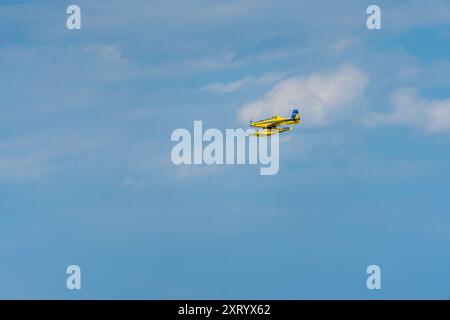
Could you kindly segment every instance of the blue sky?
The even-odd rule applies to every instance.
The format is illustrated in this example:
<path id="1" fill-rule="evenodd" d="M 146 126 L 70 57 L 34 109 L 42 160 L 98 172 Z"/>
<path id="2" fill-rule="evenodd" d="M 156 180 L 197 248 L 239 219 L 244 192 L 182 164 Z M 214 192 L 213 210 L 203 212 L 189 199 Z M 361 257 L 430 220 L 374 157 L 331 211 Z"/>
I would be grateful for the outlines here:
<path id="1" fill-rule="evenodd" d="M 366 9 L 373 1 L 159 1 L 24 1 L 2 1 L 0 12 L 0 298 L 123 298 L 154 299 L 191 298 L 337 299 L 450 298 L 450 207 L 448 203 L 450 126 L 450 4 L 446 1 L 377 1 L 382 13 L 382 30 L 369 31 L 366 27 Z M 260 176 L 256 166 L 177 167 L 170 162 L 171 132 L 177 128 L 192 128 L 193 120 L 203 120 L 205 127 L 228 128 L 246 127 L 247 117 L 278 113 L 289 115 L 292 103 L 300 105 L 303 123 L 283 137 L 280 149 L 280 172 L 274 176 Z M 66 269 L 72 263 L 82 267 L 82 291 L 66 290 Z M 66 6 L 75 3 L 82 8 L 82 30 L 66 30 Z M 366 268 L 375 263 L 382 269 L 382 291 L 366 289 Z"/>

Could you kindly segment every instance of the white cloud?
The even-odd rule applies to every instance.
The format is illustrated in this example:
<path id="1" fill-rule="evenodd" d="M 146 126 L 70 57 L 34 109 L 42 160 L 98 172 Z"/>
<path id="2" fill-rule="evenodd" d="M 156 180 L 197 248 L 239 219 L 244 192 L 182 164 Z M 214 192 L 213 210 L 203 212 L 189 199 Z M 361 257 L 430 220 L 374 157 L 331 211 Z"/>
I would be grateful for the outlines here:
<path id="1" fill-rule="evenodd" d="M 450 99 L 442 100 L 429 100 L 421 96 L 415 88 L 401 88 L 392 94 L 391 99 L 392 111 L 385 113 L 373 113 L 368 116 L 365 122 L 368 126 L 384 125 L 382 124 L 419 128 L 425 132 L 430 134 L 447 132 L 450 131 Z"/>
<path id="2" fill-rule="evenodd" d="M 245 77 L 241 79 L 228 83 L 216 82 L 205 86 L 201 89 L 215 93 L 228 93 L 240 90 L 250 86 L 262 85 L 266 85 L 280 80 L 284 77 L 284 74 L 278 73 L 267 73 L 260 77 Z"/>
<path id="3" fill-rule="evenodd" d="M 365 89 L 368 83 L 368 77 L 360 70 L 356 67 L 349 64 L 344 64 L 338 68 L 329 72 L 319 73 L 315 73 L 302 77 L 293 77 L 282 81 L 275 85 L 265 96 L 258 100 L 243 106 L 239 112 L 239 118 L 246 123 L 250 119 L 256 119 L 269 116 L 276 114 L 289 115 L 293 107 L 299 107 L 301 115 L 305 124 L 315 126 L 321 126 L 329 124 L 338 119 L 346 116 L 358 106 L 358 101 Z"/>

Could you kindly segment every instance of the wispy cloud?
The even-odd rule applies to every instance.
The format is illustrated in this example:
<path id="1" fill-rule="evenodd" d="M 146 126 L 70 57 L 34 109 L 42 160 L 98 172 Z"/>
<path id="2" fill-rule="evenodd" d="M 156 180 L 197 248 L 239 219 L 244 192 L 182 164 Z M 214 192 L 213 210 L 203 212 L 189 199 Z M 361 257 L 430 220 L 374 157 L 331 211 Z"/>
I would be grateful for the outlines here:
<path id="1" fill-rule="evenodd" d="M 118 62 L 126 62 L 119 49 L 117 46 L 111 45 L 91 44 L 93 45 L 88 45 L 82 48 L 82 52 L 84 53 L 97 55 L 101 57 L 105 60 L 111 62 L 117 63 Z"/>
<path id="2" fill-rule="evenodd" d="M 338 40 L 338 41 L 331 44 L 331 49 L 336 52 L 341 52 L 346 50 L 353 46 L 356 42 L 356 39 L 353 37 L 345 37 L 345 38 Z"/>
<path id="3" fill-rule="evenodd" d="M 403 1 L 399 3 L 392 3 L 388 10 L 382 10 L 384 18 L 391 26 L 399 30 L 404 30 L 420 26 L 432 26 L 448 24 L 448 18 L 450 15 L 450 3 L 445 0 L 426 1 L 416 0 L 412 0 L 408 1 Z"/>
<path id="4" fill-rule="evenodd" d="M 28 156 L 0 156 L 0 181 L 36 181 L 40 180 L 44 177 L 48 170 L 48 164 L 46 160 L 38 157 Z"/>
<path id="5" fill-rule="evenodd" d="M 262 76 L 258 77 L 249 76 L 238 80 L 227 83 L 217 82 L 212 83 L 205 86 L 201 89 L 215 93 L 229 93 L 253 86 L 267 85 L 280 80 L 286 76 L 282 73 L 267 73 Z"/>

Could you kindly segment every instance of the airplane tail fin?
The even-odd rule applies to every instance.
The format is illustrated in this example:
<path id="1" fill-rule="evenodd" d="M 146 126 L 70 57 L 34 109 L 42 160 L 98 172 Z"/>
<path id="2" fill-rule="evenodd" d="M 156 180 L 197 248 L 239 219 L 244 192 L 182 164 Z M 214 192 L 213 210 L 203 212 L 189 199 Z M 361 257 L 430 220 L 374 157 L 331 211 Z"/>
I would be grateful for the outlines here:
<path id="1" fill-rule="evenodd" d="M 292 113 L 292 114 L 291 118 L 294 119 L 299 119 L 300 115 L 299 117 L 299 113 L 298 109 L 294 109 Z"/>

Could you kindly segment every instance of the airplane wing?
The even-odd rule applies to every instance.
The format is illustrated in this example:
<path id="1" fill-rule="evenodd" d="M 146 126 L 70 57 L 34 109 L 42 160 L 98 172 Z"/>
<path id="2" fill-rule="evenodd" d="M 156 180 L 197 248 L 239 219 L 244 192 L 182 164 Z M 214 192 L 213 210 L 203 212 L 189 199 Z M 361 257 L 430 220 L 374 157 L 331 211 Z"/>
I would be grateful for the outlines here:
<path id="1" fill-rule="evenodd" d="M 275 118 L 267 119 L 255 122 L 251 122 L 250 125 L 250 126 L 268 129 L 272 129 L 284 124 L 286 124 L 292 119 L 288 119 L 279 117 L 280 118 Z"/>
<path id="2" fill-rule="evenodd" d="M 286 122 L 286 119 L 279 119 L 281 120 L 276 120 L 268 124 L 266 128 L 270 129 L 275 128 L 281 125 L 285 122 Z"/>

